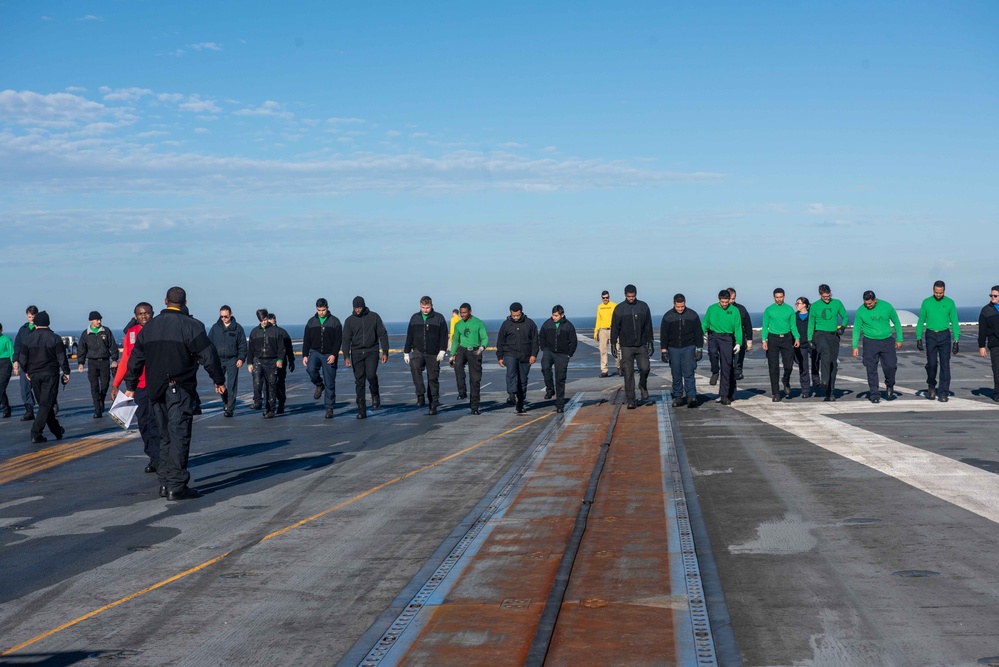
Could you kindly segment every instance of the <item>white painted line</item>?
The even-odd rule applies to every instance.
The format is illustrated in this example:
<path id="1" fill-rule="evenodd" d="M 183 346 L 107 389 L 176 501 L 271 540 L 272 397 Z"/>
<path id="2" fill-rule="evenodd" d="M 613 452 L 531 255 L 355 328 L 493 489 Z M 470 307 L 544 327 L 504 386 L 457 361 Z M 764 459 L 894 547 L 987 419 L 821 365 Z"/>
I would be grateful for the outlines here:
<path id="1" fill-rule="evenodd" d="M 775 404 L 767 400 L 736 401 L 731 408 L 787 432 L 822 448 L 890 476 L 911 486 L 999 524 L 999 476 L 967 464 L 890 439 L 825 415 L 811 406 L 784 402 Z M 841 412 L 857 412 L 862 405 L 858 402 Z M 876 406 L 865 401 L 867 407 L 883 410 L 885 403 Z M 918 402 L 906 401 L 906 408 L 911 410 Z M 820 405 L 842 407 L 836 403 Z M 937 402 L 919 401 L 930 405 Z"/>

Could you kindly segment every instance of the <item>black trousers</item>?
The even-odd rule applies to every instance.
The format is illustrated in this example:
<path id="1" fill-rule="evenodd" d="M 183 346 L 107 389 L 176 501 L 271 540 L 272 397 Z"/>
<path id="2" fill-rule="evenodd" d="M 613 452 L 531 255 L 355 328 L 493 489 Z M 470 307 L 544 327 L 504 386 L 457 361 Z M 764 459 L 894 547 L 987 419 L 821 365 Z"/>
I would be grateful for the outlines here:
<path id="1" fill-rule="evenodd" d="M 10 404 L 6 393 L 9 382 L 12 375 L 13 367 L 12 362 L 8 359 L 2 359 L 0 362 L 0 410 L 6 411 L 10 409 Z"/>
<path id="2" fill-rule="evenodd" d="M 864 338 L 863 345 L 863 363 L 866 369 L 870 393 L 872 397 L 876 395 L 880 396 L 878 367 L 879 362 L 884 372 L 886 386 L 893 387 L 895 383 L 895 376 L 897 368 L 897 355 L 893 338 L 877 339 Z"/>
<path id="3" fill-rule="evenodd" d="M 276 368 L 275 387 L 276 405 L 279 410 L 284 409 L 286 403 L 287 395 L 286 385 L 289 368 L 286 361 L 284 367 Z"/>
<path id="4" fill-rule="evenodd" d="M 380 358 L 379 351 L 376 347 L 372 349 L 351 351 L 351 361 L 355 382 L 355 389 L 356 401 L 360 404 L 365 402 L 365 382 L 369 388 L 372 398 L 380 395 L 377 374 L 377 369 Z"/>
<path id="5" fill-rule="evenodd" d="M 88 367 L 87 374 L 91 389 L 91 394 L 95 411 L 103 412 L 105 408 L 105 402 L 111 378 L 110 369 L 110 359 L 86 359 Z"/>
<path id="6" fill-rule="evenodd" d="M 258 358 L 253 365 L 252 377 L 253 381 L 253 405 L 266 404 L 266 411 L 274 411 L 277 396 L 277 371 L 277 358 L 262 359 Z"/>
<path id="7" fill-rule="evenodd" d="M 57 401 L 60 384 L 60 378 L 58 374 L 52 375 L 42 374 L 44 375 L 33 374 L 30 381 L 33 392 L 38 401 L 38 406 L 35 412 L 35 418 L 31 430 L 32 437 L 42 436 L 46 424 L 53 435 L 61 433 L 61 427 L 56 417 L 54 410 Z"/>
<path id="8" fill-rule="evenodd" d="M 994 384 L 994 396 L 999 396 L 999 347 L 989 348 Z"/>
<path id="9" fill-rule="evenodd" d="M 410 353 L 410 368 L 417 397 L 425 396 L 429 385 L 429 397 L 431 405 L 439 404 L 440 388 L 439 380 L 440 370 L 440 364 L 435 354 L 425 354 L 415 349 Z M 423 376 L 425 370 L 427 377 L 427 382 L 425 386 Z"/>
<path id="10" fill-rule="evenodd" d="M 133 398 L 136 404 L 136 418 L 139 430 L 144 446 L 144 452 L 151 461 L 159 459 L 160 442 L 159 429 L 152 410 L 152 406 L 146 388 L 136 388 Z"/>
<path id="11" fill-rule="evenodd" d="M 809 343 L 802 343 L 799 347 L 794 349 L 794 356 L 795 362 L 799 367 L 799 377 L 802 393 L 811 393 L 812 368 L 814 359 L 814 351 Z"/>
<path id="12" fill-rule="evenodd" d="M 563 407 L 565 402 L 565 390 L 569 360 L 568 354 L 545 351 L 542 357 L 541 367 L 546 389 L 555 393 L 555 401 L 556 407 Z"/>
<path id="13" fill-rule="evenodd" d="M 26 374 L 21 367 L 19 376 L 20 380 L 21 399 L 26 411 L 30 409 L 37 404 L 37 400 L 34 394 L 32 384 L 28 379 Z"/>
<path id="14" fill-rule="evenodd" d="M 735 338 L 733 334 L 726 334 L 708 333 L 708 340 L 709 356 L 717 359 L 720 378 L 719 397 L 731 399 L 734 395 L 736 387 L 734 368 L 734 352 Z"/>
<path id="15" fill-rule="evenodd" d="M 815 331 L 813 336 L 812 343 L 818 358 L 819 374 L 821 383 L 827 386 L 826 394 L 831 395 L 834 389 L 838 366 L 838 359 L 840 348 L 840 337 L 835 332 Z"/>
<path id="16" fill-rule="evenodd" d="M 743 375 L 744 360 L 747 352 L 747 346 L 744 338 L 744 343 L 740 346 L 740 350 L 737 354 L 733 352 L 734 360 L 733 358 L 734 374 L 734 378 Z"/>
<path id="17" fill-rule="evenodd" d="M 193 422 L 193 415 L 196 404 L 193 394 L 180 387 L 169 389 L 160 401 L 151 401 L 153 414 L 160 434 L 159 466 L 157 470 L 160 486 L 166 486 L 168 491 L 179 491 L 186 487 L 191 478 L 187 469 L 189 456 Z"/>
<path id="18" fill-rule="evenodd" d="M 638 347 L 620 346 L 621 364 L 621 371 L 623 376 L 626 399 L 630 404 L 636 400 L 636 393 L 634 375 L 636 362 L 639 370 L 639 390 L 647 390 L 647 381 L 650 370 L 650 363 L 647 347 L 643 345 Z"/>
<path id="19" fill-rule="evenodd" d="M 780 363 L 783 363 L 783 384 L 789 385 L 794 359 L 794 342 L 792 334 L 771 334 L 767 338 L 767 349 L 766 353 L 768 364 L 772 393 L 776 396 L 779 390 Z"/>
<path id="20" fill-rule="evenodd" d="M 233 357 L 224 359 L 220 359 L 225 379 L 225 393 L 221 396 L 225 410 L 232 412 L 235 408 L 237 393 L 239 368 L 236 365 L 239 358 Z M 255 403 L 256 401 L 256 391 L 255 393 Z"/>
<path id="21" fill-rule="evenodd" d="M 503 360 L 505 369 L 506 386 L 508 394 L 513 393 L 516 398 L 516 403 L 518 407 L 523 407 L 526 396 L 526 390 L 529 380 L 529 375 L 531 364 L 526 360 L 522 361 L 518 358 L 511 355 L 506 355 Z"/>
<path id="22" fill-rule="evenodd" d="M 468 394 L 470 409 L 478 409 L 480 402 L 480 393 L 482 374 L 482 356 L 467 348 L 459 347 L 455 356 L 455 370 L 457 386 L 459 394 Z M 466 383 L 465 368 L 467 364 L 470 389 L 466 390 Z"/>
<path id="23" fill-rule="evenodd" d="M 928 387 L 937 387 L 937 372 L 939 366 L 939 393 L 944 396 L 948 395 L 951 378 L 950 357 L 951 359 L 952 342 L 951 331 L 947 330 L 938 332 L 926 330 L 925 335 L 925 350 L 927 361 L 926 367 Z"/>

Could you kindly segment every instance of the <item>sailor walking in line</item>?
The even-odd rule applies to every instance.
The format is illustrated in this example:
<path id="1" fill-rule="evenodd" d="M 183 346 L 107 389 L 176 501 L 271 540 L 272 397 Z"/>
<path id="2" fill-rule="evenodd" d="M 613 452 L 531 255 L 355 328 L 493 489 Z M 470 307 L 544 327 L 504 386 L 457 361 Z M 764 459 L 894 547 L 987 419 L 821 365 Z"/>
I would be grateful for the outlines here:
<path id="1" fill-rule="evenodd" d="M 466 302 L 459 307 L 460 320 L 455 326 L 450 349 L 451 363 L 455 370 L 459 401 L 468 397 L 470 410 L 473 415 L 480 415 L 480 394 L 482 375 L 482 356 L 488 344 L 488 337 L 486 327 L 480 319 L 472 315 L 472 307 Z M 468 369 L 468 385 L 466 390 L 466 365 Z"/>
<path id="2" fill-rule="evenodd" d="M 832 297 L 831 288 L 826 283 L 818 286 L 819 300 L 810 306 L 808 322 L 808 338 L 811 342 L 813 350 L 818 359 L 820 386 L 824 393 L 824 401 L 836 401 L 835 386 L 838 369 L 838 361 L 841 337 L 849 323 L 847 312 L 842 302 Z"/>
<path id="3" fill-rule="evenodd" d="M 539 336 L 539 345 L 543 354 L 541 367 L 546 389 L 545 400 L 555 398 L 556 413 L 563 413 L 564 407 L 568 364 L 578 345 L 578 339 L 574 325 L 565 316 L 562 305 L 555 305 L 552 310 L 552 316 L 541 325 Z"/>
<path id="4" fill-rule="evenodd" d="M 790 397 L 790 379 L 793 366 L 794 352 L 799 346 L 799 335 L 796 323 L 797 316 L 793 307 L 785 303 L 785 291 L 781 288 L 775 288 L 773 292 L 774 303 L 767 307 L 764 312 L 761 334 L 762 345 L 767 357 L 773 402 L 779 402 L 783 399 L 778 384 L 781 362 L 783 366 L 782 382 L 784 389 L 784 397 Z"/>
<path id="5" fill-rule="evenodd" d="M 736 380 L 734 373 L 734 363 L 735 357 L 741 349 L 743 341 L 743 332 L 742 319 L 739 310 L 731 305 L 730 291 L 721 289 L 718 294 L 718 302 L 709 306 L 702 321 L 702 332 L 707 336 L 709 356 L 717 359 L 720 378 L 719 403 L 723 405 L 730 405 L 735 392 Z"/>
<path id="6" fill-rule="evenodd" d="M 954 301 L 945 295 L 945 282 L 939 279 L 933 286 L 933 294 L 922 301 L 916 329 L 916 348 L 923 352 L 925 346 L 927 379 L 927 397 L 931 400 L 935 398 L 940 402 L 948 402 L 951 377 L 950 358 L 952 353 L 956 355 L 959 349 L 960 326 Z M 937 371 L 939 367 L 939 387 L 937 383 Z"/>
<path id="7" fill-rule="evenodd" d="M 404 362 L 409 365 L 415 388 L 418 407 L 424 407 L 429 396 L 429 415 L 436 415 L 439 406 L 440 392 L 440 366 L 448 348 L 449 333 L 452 329 L 441 314 L 434 310 L 431 297 L 423 296 L 420 300 L 420 310 L 411 317 L 404 346 Z M 427 383 L 422 379 L 426 369 Z"/>
<path id="8" fill-rule="evenodd" d="M 365 383 L 370 390 L 372 409 L 380 408 L 380 394 L 377 373 L 379 358 L 379 343 L 381 347 L 380 360 L 382 364 L 387 363 L 389 352 L 389 344 L 387 332 L 380 316 L 367 308 L 365 301 L 362 296 L 356 296 L 352 301 L 353 313 L 344 321 L 342 350 L 344 354 L 347 368 L 353 368 L 358 419 L 366 419 Z"/>
<path id="9" fill-rule="evenodd" d="M 882 397 L 880 392 L 878 367 L 879 363 L 884 373 L 887 397 L 891 398 L 894 394 L 895 376 L 897 368 L 897 350 L 902 347 L 903 335 L 900 322 L 897 313 L 892 305 L 886 301 L 878 300 L 874 292 L 870 290 L 863 293 L 863 307 L 858 309 L 854 321 L 852 341 L 852 355 L 858 358 L 860 341 L 863 337 L 863 363 L 867 371 L 869 390 L 869 400 L 873 403 L 879 403 Z M 892 343 L 892 326 L 895 333 L 895 343 Z"/>
<path id="10" fill-rule="evenodd" d="M 110 328 L 102 325 L 102 316 L 97 310 L 89 313 L 90 326 L 81 333 L 78 345 L 78 372 L 82 373 L 85 363 L 88 367 L 87 373 L 94 409 L 93 418 L 101 418 L 105 410 L 105 403 L 111 380 L 111 369 L 117 369 L 119 354 L 118 345 Z"/>

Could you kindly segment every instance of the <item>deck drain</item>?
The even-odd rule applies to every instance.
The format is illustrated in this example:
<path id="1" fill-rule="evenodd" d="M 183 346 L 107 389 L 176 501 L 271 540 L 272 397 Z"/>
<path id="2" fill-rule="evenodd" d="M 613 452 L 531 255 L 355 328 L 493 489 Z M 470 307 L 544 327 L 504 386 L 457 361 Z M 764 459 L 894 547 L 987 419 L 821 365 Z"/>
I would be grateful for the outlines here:
<path id="1" fill-rule="evenodd" d="M 254 510 L 265 509 L 269 506 L 261 505 L 250 505 L 246 506 L 242 506 L 241 508 L 247 510 Z"/>
<path id="2" fill-rule="evenodd" d="M 219 575 L 219 578 L 228 579 L 235 579 L 256 576 L 257 573 L 250 571 L 239 571 L 235 572 L 231 572 Z"/>
<path id="3" fill-rule="evenodd" d="M 501 609 L 524 609 L 528 608 L 532 600 L 529 598 L 512 598 L 508 599 L 504 599 L 501 604 Z"/>
<path id="4" fill-rule="evenodd" d="M 140 655 L 144 652 L 141 650 L 113 650 L 109 651 L 102 651 L 89 654 L 87 659 L 106 660 L 112 660 L 127 659 L 131 657 L 135 657 Z"/>
<path id="5" fill-rule="evenodd" d="M 159 547 L 150 545 L 142 545 L 138 546 L 133 546 L 126 548 L 131 552 L 150 551 L 159 549 Z"/>
<path id="6" fill-rule="evenodd" d="M 860 525 L 880 523 L 882 519 L 873 518 L 859 517 L 845 519 L 843 522 L 845 524 Z"/>
<path id="7" fill-rule="evenodd" d="M 928 577 L 939 576 L 939 572 L 927 570 L 900 570 L 892 573 L 896 576 L 913 578 Z"/>
<path id="8" fill-rule="evenodd" d="M 130 496 L 145 496 L 150 495 L 150 492 L 142 491 L 144 492 L 128 492 L 123 495 Z"/>

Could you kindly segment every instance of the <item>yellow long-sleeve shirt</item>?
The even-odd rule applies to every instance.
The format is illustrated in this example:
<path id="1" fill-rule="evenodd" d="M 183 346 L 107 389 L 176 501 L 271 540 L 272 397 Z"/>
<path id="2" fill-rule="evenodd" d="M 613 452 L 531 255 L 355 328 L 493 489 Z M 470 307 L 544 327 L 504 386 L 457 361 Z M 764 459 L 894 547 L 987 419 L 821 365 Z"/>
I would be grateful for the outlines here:
<path id="1" fill-rule="evenodd" d="M 596 322 L 594 332 L 594 339 L 597 339 L 599 330 L 604 328 L 609 329 L 611 326 L 612 315 L 616 306 L 615 302 L 609 301 L 606 303 L 602 303 L 597 307 Z"/>

